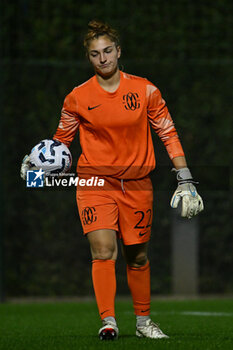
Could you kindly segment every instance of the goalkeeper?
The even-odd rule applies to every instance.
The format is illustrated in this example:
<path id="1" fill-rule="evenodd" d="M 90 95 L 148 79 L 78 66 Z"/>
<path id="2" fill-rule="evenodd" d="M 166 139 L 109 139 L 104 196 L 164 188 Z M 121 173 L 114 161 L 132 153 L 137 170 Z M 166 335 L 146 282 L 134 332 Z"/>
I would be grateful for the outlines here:
<path id="1" fill-rule="evenodd" d="M 177 180 L 178 186 L 171 200 L 171 207 L 176 208 L 180 202 L 182 209 L 181 213 L 182 217 L 190 219 L 203 210 L 203 202 L 197 191 L 191 173 L 187 166 L 183 150 L 171 116 L 158 88 L 146 79 L 131 75 L 120 71 L 118 61 L 121 55 L 118 33 L 108 25 L 98 21 L 91 21 L 84 42 L 87 57 L 96 74 L 83 84 L 75 88 L 65 99 L 59 124 L 54 139 L 69 146 L 79 130 L 82 153 L 78 161 L 77 170 L 79 177 L 102 176 L 105 180 L 105 188 L 98 190 L 84 190 L 77 185 L 77 203 L 83 230 L 89 242 L 92 256 L 92 279 L 99 313 L 102 323 L 99 334 L 101 340 L 118 338 L 118 331 L 114 305 L 116 289 L 115 262 L 117 258 L 117 238 L 121 239 L 122 247 L 127 266 L 127 276 L 129 288 L 131 292 L 136 320 L 136 336 L 157 339 L 169 337 L 150 319 L 150 266 L 147 253 L 151 233 L 152 217 L 153 191 L 149 174 L 155 167 L 155 159 L 150 127 L 156 132 L 164 144 L 173 165 Z M 21 171 L 23 178 L 28 168 L 30 158 L 25 157 Z"/>

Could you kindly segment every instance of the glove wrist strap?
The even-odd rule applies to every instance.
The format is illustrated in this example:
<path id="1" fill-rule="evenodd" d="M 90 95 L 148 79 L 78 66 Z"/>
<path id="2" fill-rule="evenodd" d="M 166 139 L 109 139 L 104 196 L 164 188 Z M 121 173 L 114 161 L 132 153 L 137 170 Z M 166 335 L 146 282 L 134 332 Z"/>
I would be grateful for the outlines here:
<path id="1" fill-rule="evenodd" d="M 174 168 L 171 170 L 176 172 L 176 176 L 179 186 L 180 184 L 189 183 L 197 184 L 199 183 L 194 181 L 190 171 L 189 168 L 185 167 L 184 168 L 176 169 Z"/>

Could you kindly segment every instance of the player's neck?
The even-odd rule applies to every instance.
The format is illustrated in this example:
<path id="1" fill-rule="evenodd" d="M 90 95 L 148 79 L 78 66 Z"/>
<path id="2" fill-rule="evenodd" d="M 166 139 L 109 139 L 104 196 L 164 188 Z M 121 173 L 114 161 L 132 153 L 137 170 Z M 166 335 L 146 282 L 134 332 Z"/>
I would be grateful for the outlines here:
<path id="1" fill-rule="evenodd" d="M 105 77 L 102 76 L 98 74 L 96 74 L 97 80 L 101 87 L 105 90 L 109 92 L 115 92 L 119 86 L 120 84 L 120 72 L 118 68 L 117 69 L 111 76 Z"/>

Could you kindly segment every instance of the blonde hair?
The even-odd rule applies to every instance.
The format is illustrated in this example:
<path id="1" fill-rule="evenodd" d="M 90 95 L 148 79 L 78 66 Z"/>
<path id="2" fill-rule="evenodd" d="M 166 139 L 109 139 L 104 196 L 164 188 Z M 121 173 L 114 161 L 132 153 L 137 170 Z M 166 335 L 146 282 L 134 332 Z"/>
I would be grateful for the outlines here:
<path id="1" fill-rule="evenodd" d="M 120 45 L 119 40 L 119 36 L 118 32 L 109 25 L 98 20 L 93 20 L 88 23 L 88 30 L 84 38 L 84 46 L 87 52 L 91 41 L 105 35 L 108 36 L 111 41 L 115 43 L 116 47 Z"/>

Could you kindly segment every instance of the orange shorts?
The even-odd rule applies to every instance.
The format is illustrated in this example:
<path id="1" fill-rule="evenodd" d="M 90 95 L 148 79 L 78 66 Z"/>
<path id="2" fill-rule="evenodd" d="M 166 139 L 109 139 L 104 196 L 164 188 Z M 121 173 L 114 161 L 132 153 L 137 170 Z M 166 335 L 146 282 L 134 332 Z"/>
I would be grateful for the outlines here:
<path id="1" fill-rule="evenodd" d="M 117 231 L 118 237 L 122 239 L 125 245 L 132 245 L 146 242 L 150 239 L 153 213 L 153 190 L 151 181 L 149 176 L 138 180 L 124 180 L 108 177 L 98 177 L 104 180 L 104 187 L 89 187 L 77 186 L 77 203 L 84 234 L 95 230 L 104 229 L 111 229 Z"/>

